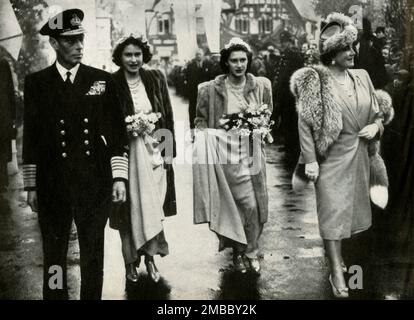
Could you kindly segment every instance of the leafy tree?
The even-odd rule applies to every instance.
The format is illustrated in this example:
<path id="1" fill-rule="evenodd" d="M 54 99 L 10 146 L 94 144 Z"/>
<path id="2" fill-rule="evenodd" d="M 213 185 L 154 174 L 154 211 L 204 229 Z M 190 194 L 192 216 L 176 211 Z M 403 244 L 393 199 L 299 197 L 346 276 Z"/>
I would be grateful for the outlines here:
<path id="1" fill-rule="evenodd" d="M 392 1 L 388 1 L 386 5 L 385 12 L 385 17 L 387 24 L 395 30 L 395 34 L 401 38 L 397 40 L 402 44 L 404 41 L 404 36 L 406 32 L 406 17 L 407 19 L 406 13 L 408 10 L 408 5 L 407 0 L 394 0 Z"/>
<path id="2" fill-rule="evenodd" d="M 19 82 L 19 86 L 22 87 L 24 79 L 26 75 L 45 67 L 47 63 L 47 59 L 41 53 L 41 46 L 40 37 L 38 33 L 38 25 L 41 20 L 41 13 L 47 6 L 46 0 L 10 0 L 15 13 L 23 33 L 23 39 L 22 48 L 16 66 Z"/>
<path id="3" fill-rule="evenodd" d="M 357 0 L 313 0 L 313 3 L 316 13 L 322 16 L 322 17 L 326 17 L 329 13 L 334 12 L 341 12 L 345 14 L 347 14 L 349 9 L 352 5 L 358 4 L 361 2 Z"/>

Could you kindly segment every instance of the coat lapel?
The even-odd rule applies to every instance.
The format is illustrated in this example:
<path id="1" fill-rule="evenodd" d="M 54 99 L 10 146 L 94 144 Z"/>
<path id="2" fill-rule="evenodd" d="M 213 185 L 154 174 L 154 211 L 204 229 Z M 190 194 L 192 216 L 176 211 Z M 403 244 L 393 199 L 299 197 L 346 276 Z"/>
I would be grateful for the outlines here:
<path id="1" fill-rule="evenodd" d="M 218 107 L 217 114 L 220 114 L 227 113 L 227 104 L 228 100 L 227 91 L 225 85 L 225 80 L 227 76 L 225 75 L 219 75 L 214 81 L 213 79 L 214 83 L 215 90 L 222 100 L 222 104 L 216 103 L 214 104 Z"/>
<path id="2" fill-rule="evenodd" d="M 357 112 L 359 98 L 358 100 L 358 84 L 357 84 L 355 79 L 350 75 L 354 82 L 356 90 L 356 107 L 353 107 L 349 98 L 343 89 L 342 91 L 338 84 L 335 84 L 335 87 L 338 94 L 344 105 L 351 117 L 354 121 L 354 123 L 357 127 L 357 128 L 361 129 L 361 125 L 359 121 L 358 113 Z"/>
<path id="3" fill-rule="evenodd" d="M 250 104 L 251 102 L 251 94 L 256 95 L 258 94 L 258 90 L 256 90 L 257 86 L 258 86 L 257 82 L 254 77 L 250 74 L 246 74 L 246 84 L 244 90 L 244 97 Z M 260 101 L 257 96 L 256 97 L 256 101 Z"/>
<path id="4" fill-rule="evenodd" d="M 92 84 L 88 82 L 87 72 L 85 66 L 82 64 L 80 64 L 79 68 L 74 81 L 73 86 L 75 88 L 76 92 L 81 92 L 82 96 L 86 94 L 89 90 Z"/>
<path id="5" fill-rule="evenodd" d="M 159 93 L 161 92 L 159 83 L 156 82 L 158 81 L 154 78 L 156 77 L 151 76 L 151 72 L 141 68 L 140 71 L 140 75 L 142 80 L 149 100 L 152 106 L 153 113 L 154 112 L 161 112 L 163 116 L 165 116 L 164 111 L 164 109 L 160 106 L 161 104 Z"/>

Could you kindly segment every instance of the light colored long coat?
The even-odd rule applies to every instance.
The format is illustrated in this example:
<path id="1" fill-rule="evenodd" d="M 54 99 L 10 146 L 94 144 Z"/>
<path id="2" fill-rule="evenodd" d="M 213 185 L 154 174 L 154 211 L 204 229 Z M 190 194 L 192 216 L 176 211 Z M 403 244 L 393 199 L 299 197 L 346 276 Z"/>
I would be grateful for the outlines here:
<path id="1" fill-rule="evenodd" d="M 349 70 L 350 75 L 354 81 L 356 90 L 356 102 L 349 98 L 346 93 L 335 84 L 333 79 L 323 79 L 329 83 L 330 96 L 333 102 L 340 107 L 340 123 L 330 125 L 340 127 L 337 137 L 329 144 L 322 159 L 318 154 L 315 139 L 315 134 L 301 112 L 299 112 L 299 131 L 301 150 L 300 163 L 319 162 L 320 172 L 318 179 L 315 184 L 319 227 L 322 238 L 329 240 L 337 240 L 348 238 L 353 234 L 366 230 L 371 226 L 371 209 L 369 193 L 370 174 L 369 141 L 358 137 L 359 131 L 369 124 L 376 123 L 380 126 L 380 134 L 383 130 L 378 104 L 375 98 L 375 92 L 368 74 L 363 70 Z M 329 87 L 322 87 L 323 91 Z M 335 121 L 333 117 L 328 121 Z"/>
<path id="2" fill-rule="evenodd" d="M 201 84 L 199 88 L 197 106 L 197 116 L 195 120 L 195 124 L 196 128 L 212 128 L 216 129 L 220 128 L 219 120 L 226 111 L 228 98 L 225 83 L 226 75 L 221 75 L 214 80 Z M 213 215 L 220 211 L 220 204 L 213 199 L 218 199 L 219 190 L 215 189 L 214 185 L 208 185 L 208 179 L 197 179 L 203 174 L 194 174 L 194 193 L 196 198 L 194 205 L 194 224 L 210 222 L 210 229 L 215 230 L 221 230 L 231 228 L 231 219 L 214 219 Z M 272 103 L 271 84 L 268 79 L 261 77 L 255 77 L 251 74 L 247 74 L 247 79 L 244 91 L 244 96 L 249 103 L 253 98 L 263 104 L 267 104 L 272 111 Z M 259 211 L 260 223 L 265 223 L 268 218 L 268 196 L 266 182 L 266 178 L 265 157 L 262 157 L 263 162 L 261 171 L 257 174 L 252 176 L 252 181 Z M 216 225 L 219 221 L 227 221 L 228 226 Z M 193 170 L 203 170 L 201 166 L 193 166 Z M 200 192 L 202 190 L 209 190 L 208 194 Z"/>

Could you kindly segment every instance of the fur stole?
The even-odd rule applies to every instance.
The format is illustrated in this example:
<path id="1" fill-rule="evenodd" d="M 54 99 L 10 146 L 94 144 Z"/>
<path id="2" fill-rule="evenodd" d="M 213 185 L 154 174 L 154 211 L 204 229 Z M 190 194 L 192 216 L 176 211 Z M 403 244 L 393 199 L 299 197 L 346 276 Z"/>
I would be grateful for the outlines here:
<path id="1" fill-rule="evenodd" d="M 317 154 L 321 157 L 325 156 L 328 149 L 337 139 L 342 129 L 342 108 L 333 95 L 333 80 L 327 67 L 320 65 L 302 68 L 296 71 L 292 76 L 290 82 L 290 89 L 296 99 L 296 105 L 297 111 L 304 120 L 312 129 Z M 384 91 L 380 90 L 376 90 L 373 96 L 374 102 L 383 116 L 385 125 L 392 121 L 393 113 L 391 97 Z"/>
<path id="2" fill-rule="evenodd" d="M 296 99 L 296 106 L 298 114 L 302 117 L 307 124 L 311 127 L 317 155 L 321 158 L 325 156 L 329 148 L 337 139 L 343 127 L 341 107 L 332 94 L 333 85 L 329 70 L 325 66 L 318 65 L 300 69 L 293 74 L 290 81 L 290 89 Z M 370 195 L 372 202 L 381 208 L 385 208 L 388 201 L 388 178 L 386 168 L 383 160 L 379 154 L 379 141 L 373 140 L 369 147 L 370 163 Z M 394 115 L 394 111 L 392 107 L 392 98 L 384 91 L 377 89 L 373 95 L 373 102 L 384 120 L 384 125 L 390 123 Z M 302 168 L 298 163 L 292 180 L 293 190 L 300 191 L 307 183 L 307 179 L 304 173 L 304 164 Z"/>

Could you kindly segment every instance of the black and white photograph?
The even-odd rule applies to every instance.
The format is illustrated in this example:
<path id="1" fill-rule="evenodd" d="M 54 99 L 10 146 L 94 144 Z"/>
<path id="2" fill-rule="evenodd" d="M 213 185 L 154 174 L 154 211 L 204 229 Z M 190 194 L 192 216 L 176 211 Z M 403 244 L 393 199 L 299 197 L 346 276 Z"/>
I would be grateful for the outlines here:
<path id="1" fill-rule="evenodd" d="M 414 0 L 0 0 L 0 300 L 149 300 L 161 302 L 153 315 L 190 318 L 196 314 L 256 314 L 254 300 L 414 300 Z M 170 308 L 168 301 L 206 301 L 204 308 Z"/>

